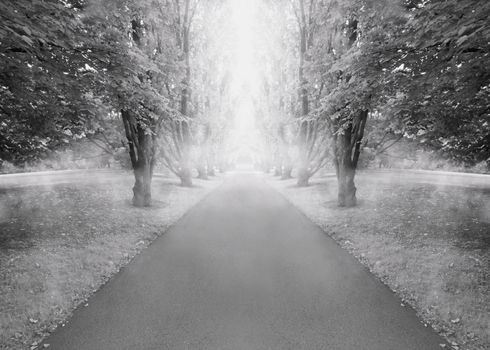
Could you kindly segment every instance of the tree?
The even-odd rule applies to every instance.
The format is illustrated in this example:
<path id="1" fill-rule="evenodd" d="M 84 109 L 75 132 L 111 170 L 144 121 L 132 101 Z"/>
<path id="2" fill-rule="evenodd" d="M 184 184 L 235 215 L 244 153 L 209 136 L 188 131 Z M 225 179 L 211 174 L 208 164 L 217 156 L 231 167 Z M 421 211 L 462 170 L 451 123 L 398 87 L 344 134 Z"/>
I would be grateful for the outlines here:
<path id="1" fill-rule="evenodd" d="M 138 206 L 151 206 L 151 182 L 158 155 L 158 136 L 162 132 L 164 124 L 172 123 L 178 116 L 178 112 L 171 109 L 169 101 L 169 88 L 179 77 L 179 69 L 177 63 L 177 52 L 168 14 L 168 3 L 164 1 L 129 1 L 122 3 L 118 1 L 109 1 L 99 2 L 94 0 L 85 13 L 85 24 L 92 29 L 91 51 L 99 57 L 98 70 L 103 77 L 101 84 L 101 93 L 105 96 L 105 100 L 116 110 L 120 112 L 128 142 L 128 149 L 135 177 L 135 184 L 133 188 L 133 205 Z"/>
<path id="2" fill-rule="evenodd" d="M 487 24 L 487 19 L 490 14 L 490 4 L 486 1 L 444 1 L 435 0 L 428 2 L 414 1 L 408 2 L 405 10 L 409 19 L 403 32 L 397 39 L 398 56 L 392 60 L 387 82 L 393 88 L 385 94 L 390 97 L 382 106 L 385 113 L 389 113 L 404 121 L 404 135 L 419 142 L 425 147 L 437 151 L 444 156 L 467 165 L 472 165 L 490 159 L 490 116 L 489 101 L 490 71 L 488 60 L 490 31 Z"/>
<path id="3" fill-rule="evenodd" d="M 192 76 L 194 114 L 192 132 L 195 141 L 194 158 L 199 179 L 208 179 L 208 175 L 213 176 L 218 151 L 215 146 L 220 129 L 226 121 L 221 118 L 221 111 L 224 103 L 220 87 L 220 82 L 223 78 L 222 73 L 223 60 L 221 54 L 223 50 L 221 41 L 222 37 L 220 25 L 224 19 L 221 7 L 211 4 L 201 11 L 194 21 L 194 32 L 193 41 L 194 45 L 192 65 L 194 72 Z M 216 21 L 208 21 L 212 17 Z"/>
<path id="4" fill-rule="evenodd" d="M 320 27 L 319 16 L 324 6 L 323 1 L 311 0 L 298 0 L 292 2 L 294 13 L 298 27 L 299 65 L 298 71 L 300 107 L 299 116 L 298 154 L 299 158 L 298 179 L 298 186 L 307 186 L 311 177 L 320 169 L 325 166 L 328 158 L 328 152 L 322 149 L 325 141 L 324 136 L 325 136 L 324 123 L 309 117 L 312 110 L 312 102 L 318 102 L 318 98 L 313 97 L 313 79 L 309 79 L 307 72 L 308 68 L 312 63 L 313 58 L 312 53 L 315 43 L 315 37 Z M 319 90 L 324 90 L 322 86 Z"/>
<path id="5" fill-rule="evenodd" d="M 258 112 L 257 123 L 262 135 L 263 142 L 266 148 L 262 161 L 265 171 L 269 171 L 272 163 L 274 167 L 274 174 L 282 179 L 292 178 L 293 165 L 298 159 L 297 142 L 299 128 L 297 104 L 298 96 L 298 68 L 299 60 L 296 27 L 293 20 L 290 3 L 270 1 L 262 4 L 259 11 L 260 15 L 260 38 L 256 44 L 258 48 L 259 74 L 261 78 L 260 90 L 255 99 L 254 104 L 260 107 Z"/>
<path id="6" fill-rule="evenodd" d="M 331 152 L 338 180 L 338 202 L 340 206 L 355 206 L 356 200 L 355 173 L 360 155 L 365 126 L 369 113 L 375 108 L 380 90 L 383 74 L 382 56 L 386 59 L 391 48 L 390 39 L 403 21 L 403 15 L 388 1 L 317 1 L 311 0 L 306 7 L 304 2 L 300 2 L 296 11 L 300 28 L 302 46 L 306 41 L 308 63 L 302 71 L 310 86 L 308 102 L 305 97 L 308 91 L 303 89 L 303 106 L 311 107 L 311 102 L 315 101 L 313 109 L 303 114 L 303 135 L 311 138 L 310 145 L 323 148 L 322 159 Z M 331 151 L 328 150 L 327 143 L 331 143 Z M 319 134 L 320 140 L 316 141 Z"/>
<path id="7" fill-rule="evenodd" d="M 196 113 L 190 107 L 192 89 L 191 84 L 191 40 L 192 24 L 198 8 L 199 0 L 174 0 L 170 5 L 168 9 L 171 15 L 171 27 L 176 39 L 176 44 L 179 54 L 179 59 L 183 72 L 179 87 L 180 91 L 173 98 L 179 98 L 179 109 L 180 117 L 168 125 L 167 132 L 171 134 L 170 142 L 166 143 L 172 147 L 166 150 L 162 149 L 163 158 L 167 167 L 179 177 L 183 186 L 192 186 L 192 159 L 191 150 L 192 142 L 191 125 L 192 113 Z M 168 152 L 171 148 L 172 152 Z"/>
<path id="8" fill-rule="evenodd" d="M 80 45 L 85 39 L 80 18 L 83 7 L 81 2 L 73 1 L 60 2 L 52 0 L 35 3 L 31 1 L 21 0 L 13 2 L 1 2 L 0 7 L 0 136 L 0 158 L 19 164 L 36 159 L 76 138 L 83 138 L 91 130 L 86 124 L 94 115 L 94 100 L 90 97 L 91 85 L 92 64 L 89 58 L 81 54 Z"/>

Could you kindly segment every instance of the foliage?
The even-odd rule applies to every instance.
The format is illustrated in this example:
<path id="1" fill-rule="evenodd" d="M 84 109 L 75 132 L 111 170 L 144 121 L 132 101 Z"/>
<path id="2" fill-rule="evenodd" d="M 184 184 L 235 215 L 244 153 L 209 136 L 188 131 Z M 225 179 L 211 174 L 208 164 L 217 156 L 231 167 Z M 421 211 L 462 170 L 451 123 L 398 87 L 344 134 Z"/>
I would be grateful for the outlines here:
<path id="1" fill-rule="evenodd" d="M 86 97 L 91 87 L 84 75 L 90 70 L 90 61 L 83 55 L 78 52 L 83 36 L 81 30 L 80 13 L 81 3 L 75 2 L 48 1 L 38 2 L 20 0 L 13 2 L 1 2 L 0 8 L 0 158 L 18 163 L 34 158 L 73 139 L 84 137 L 87 131 L 83 123 L 91 117 L 90 105 L 91 101 Z"/>
<path id="2" fill-rule="evenodd" d="M 262 37 L 256 47 L 260 58 L 261 96 L 256 97 L 258 120 L 267 140 L 265 144 L 284 167 L 292 162 L 291 155 L 297 153 L 312 171 L 325 163 L 328 145 L 336 135 L 343 135 L 362 110 L 386 120 L 381 127 L 393 136 L 414 140 L 427 149 L 435 150 L 451 159 L 470 165 L 489 160 L 490 154 L 490 107 L 489 28 L 490 4 L 484 0 L 459 1 L 455 0 L 293 0 L 286 2 L 264 0 L 261 4 Z M 224 42 L 234 40 L 212 25 L 211 19 L 224 23 L 227 19 L 227 6 L 219 1 L 175 0 L 53 0 L 37 1 L 20 0 L 0 3 L 0 158 L 17 164 L 37 158 L 74 140 L 85 138 L 103 139 L 106 135 L 111 143 L 118 144 L 122 137 L 106 122 L 111 113 L 129 109 L 143 129 L 166 140 L 159 151 L 170 167 L 177 173 L 192 162 L 192 147 L 206 144 L 209 149 L 226 139 L 223 126 L 234 105 L 223 93 L 230 73 L 216 64 L 226 65 L 226 44 L 217 44 L 218 37 Z M 379 142 L 385 133 L 376 129 L 370 136 Z M 194 20 L 198 29 L 191 29 Z"/>
<path id="3" fill-rule="evenodd" d="M 299 170 L 300 178 L 304 173 L 306 180 L 297 182 L 306 184 L 318 154 L 328 155 L 329 146 L 339 179 L 340 193 L 343 187 L 355 197 L 354 175 L 362 146 L 366 116 L 377 118 L 376 128 L 371 128 L 370 143 L 376 145 L 377 153 L 404 138 L 418 142 L 421 146 L 464 164 L 471 165 L 490 159 L 489 78 L 488 62 L 490 33 L 487 25 L 490 8 L 488 2 L 476 0 L 467 2 L 431 0 L 427 1 L 319 0 L 291 0 L 291 9 L 298 27 L 296 31 L 299 62 L 298 98 L 296 115 L 300 117 L 299 150 L 304 162 Z M 316 135 L 322 135 L 319 141 Z"/>
<path id="4" fill-rule="evenodd" d="M 490 51 L 488 20 L 490 13 L 490 4 L 486 1 L 436 1 L 425 2 L 411 11 L 405 34 L 400 36 L 400 54 L 394 62 L 394 68 L 387 82 L 397 89 L 396 94 L 383 106 L 387 113 L 393 114 L 402 119 L 407 127 L 406 136 L 418 140 L 428 147 L 438 150 L 450 158 L 469 165 L 490 159 L 490 69 L 488 63 Z"/>

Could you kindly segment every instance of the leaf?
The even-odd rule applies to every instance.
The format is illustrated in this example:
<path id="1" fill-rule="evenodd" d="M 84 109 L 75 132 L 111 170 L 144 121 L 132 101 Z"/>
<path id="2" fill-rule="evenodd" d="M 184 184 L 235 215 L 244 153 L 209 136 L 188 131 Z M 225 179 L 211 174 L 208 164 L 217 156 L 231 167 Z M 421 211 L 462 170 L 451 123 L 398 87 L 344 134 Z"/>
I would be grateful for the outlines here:
<path id="1" fill-rule="evenodd" d="M 467 41 L 469 37 L 466 35 L 465 35 L 461 37 L 457 40 L 456 44 L 459 46 L 460 46 Z"/>
<path id="2" fill-rule="evenodd" d="M 32 33 L 29 27 L 25 26 L 22 27 L 22 28 L 25 34 L 29 36 L 33 35 L 32 34 Z"/>
<path id="3" fill-rule="evenodd" d="M 34 44 L 32 39 L 25 35 L 23 35 L 22 34 L 21 39 L 29 45 L 32 46 Z"/>

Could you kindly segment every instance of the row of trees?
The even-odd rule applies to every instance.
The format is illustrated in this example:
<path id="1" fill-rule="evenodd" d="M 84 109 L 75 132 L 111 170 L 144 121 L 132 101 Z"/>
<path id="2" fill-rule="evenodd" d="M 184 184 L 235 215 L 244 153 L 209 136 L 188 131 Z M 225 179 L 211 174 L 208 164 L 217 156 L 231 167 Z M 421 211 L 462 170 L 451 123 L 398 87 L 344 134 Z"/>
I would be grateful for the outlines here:
<path id="1" fill-rule="evenodd" d="M 335 166 L 339 185 L 339 206 L 356 205 L 355 173 L 367 130 L 381 138 L 378 143 L 406 138 L 468 165 L 487 160 L 490 156 L 490 68 L 488 64 L 490 47 L 490 3 L 485 0 L 293 0 L 264 0 L 259 3 L 261 42 L 256 44 L 261 93 L 254 97 L 257 124 L 264 133 L 263 144 L 270 156 L 262 156 L 266 169 L 273 165 L 283 178 L 291 177 L 293 168 L 297 169 L 298 185 L 305 185 L 318 170 L 330 163 Z M 206 0 L 19 0 L 0 4 L 0 159 L 21 162 L 38 157 L 75 139 L 118 138 L 111 125 L 120 119 L 124 127 L 125 142 L 135 174 L 134 205 L 150 205 L 152 176 L 158 160 L 179 177 L 183 185 L 192 185 L 191 168 L 196 167 L 200 177 L 205 178 L 224 152 L 231 116 L 238 103 L 230 93 L 231 57 L 227 57 L 228 44 L 234 40 L 219 27 L 229 20 L 229 2 Z"/>
<path id="2" fill-rule="evenodd" d="M 292 31 L 292 44 L 296 50 L 288 49 L 289 60 L 295 62 L 297 67 L 294 88 L 279 95 L 280 102 L 293 98 L 295 103 L 283 110 L 284 116 L 295 129 L 290 143 L 282 141 L 284 125 L 273 125 L 277 132 L 276 145 L 294 144 L 295 148 L 298 185 L 307 185 L 309 178 L 329 161 L 334 164 L 339 185 L 338 202 L 340 206 L 355 206 L 356 200 L 355 173 L 362 148 L 364 135 L 369 118 L 376 119 L 374 131 L 390 140 L 403 138 L 412 139 L 453 159 L 470 165 L 490 159 L 490 68 L 488 64 L 490 51 L 490 27 L 488 23 L 490 4 L 484 0 L 459 1 L 455 0 L 343 0 L 292 0 L 287 3 L 270 1 L 271 6 L 281 7 L 288 22 L 294 22 L 294 28 L 289 23 L 282 26 Z M 291 160 L 281 155 L 276 168 L 282 169 L 284 178 L 291 175 Z"/>
<path id="3" fill-rule="evenodd" d="M 216 96 L 217 84 L 212 84 L 213 72 L 206 66 L 207 72 L 199 71 L 196 57 L 205 54 L 207 37 L 193 33 L 193 26 L 204 26 L 206 9 L 198 0 L 49 0 L 39 2 L 21 0 L 13 2 L 1 2 L 0 8 L 0 159 L 18 162 L 34 159 L 75 139 L 93 138 L 102 133 L 108 133 L 107 127 L 117 114 L 123 122 L 126 142 L 135 176 L 133 204 L 137 206 L 148 206 L 151 202 L 151 182 L 157 160 L 162 160 L 165 165 L 180 178 L 183 185 L 192 186 L 191 171 L 196 156 L 193 147 L 198 144 L 210 152 L 210 142 L 217 139 L 218 129 L 210 130 L 213 124 L 198 116 L 210 112 L 217 102 L 211 100 Z M 198 158 L 209 160 L 208 154 L 199 154 Z M 205 169 L 208 165 L 202 162 L 199 167 Z"/>

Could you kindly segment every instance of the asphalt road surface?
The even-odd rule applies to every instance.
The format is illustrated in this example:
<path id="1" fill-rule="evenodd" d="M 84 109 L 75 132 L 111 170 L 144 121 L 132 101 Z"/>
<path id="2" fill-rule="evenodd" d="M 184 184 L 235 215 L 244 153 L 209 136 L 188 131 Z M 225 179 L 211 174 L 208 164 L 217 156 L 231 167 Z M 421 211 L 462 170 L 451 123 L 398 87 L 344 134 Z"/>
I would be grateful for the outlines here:
<path id="1" fill-rule="evenodd" d="M 77 350 L 143 349 L 278 350 L 323 349 L 370 350 L 439 349 L 443 340 L 420 322 L 412 309 L 401 306 L 401 301 L 352 257 L 255 174 L 240 174 L 229 177 L 224 184 L 187 213 L 182 219 L 116 276 L 89 300 L 88 306 L 79 308 L 67 325 L 54 332 L 44 343 L 50 345 L 48 349 Z"/>

